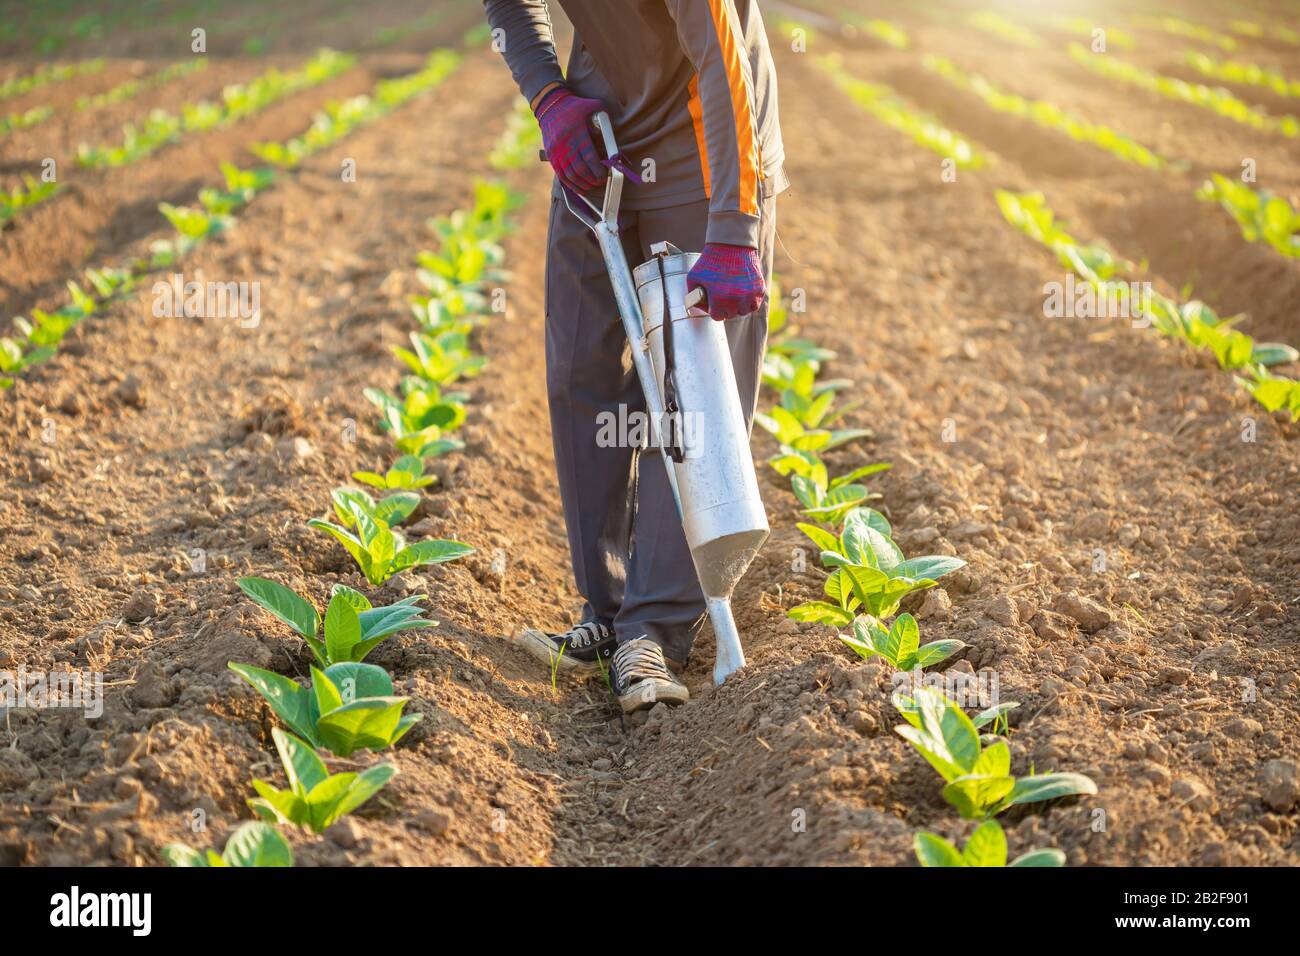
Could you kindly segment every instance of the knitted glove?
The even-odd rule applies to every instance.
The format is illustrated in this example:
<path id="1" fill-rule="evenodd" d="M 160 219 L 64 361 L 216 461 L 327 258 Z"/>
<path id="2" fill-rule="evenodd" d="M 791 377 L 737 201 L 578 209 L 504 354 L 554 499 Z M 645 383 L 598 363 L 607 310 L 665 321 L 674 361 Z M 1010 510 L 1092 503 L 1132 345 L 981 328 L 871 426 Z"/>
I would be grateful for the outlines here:
<path id="1" fill-rule="evenodd" d="M 709 242 L 687 277 L 688 291 L 703 287 L 707 295 L 707 309 L 711 317 L 719 321 L 748 315 L 760 308 L 766 293 L 766 285 L 757 251 L 753 248 Z"/>
<path id="2" fill-rule="evenodd" d="M 564 87 L 557 87 L 544 97 L 537 107 L 536 114 L 542 132 L 545 155 L 562 183 L 577 192 L 585 192 L 604 184 L 608 174 L 597 151 L 590 124 L 591 116 L 605 109 L 604 104 L 597 100 L 578 97 Z"/>

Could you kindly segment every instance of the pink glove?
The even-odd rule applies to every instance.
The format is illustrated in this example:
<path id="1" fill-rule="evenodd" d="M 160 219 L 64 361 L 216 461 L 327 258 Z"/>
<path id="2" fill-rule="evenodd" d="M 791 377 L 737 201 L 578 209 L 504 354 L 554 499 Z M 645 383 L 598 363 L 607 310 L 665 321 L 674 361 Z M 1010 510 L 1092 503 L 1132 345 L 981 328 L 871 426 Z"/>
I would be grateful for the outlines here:
<path id="1" fill-rule="evenodd" d="M 753 248 L 719 243 L 707 243 L 699 259 L 686 277 L 688 291 L 703 287 L 707 296 L 706 307 L 711 317 L 719 321 L 748 315 L 760 309 L 766 294 L 766 284 L 757 251 Z"/>
<path id="2" fill-rule="evenodd" d="M 546 156 L 562 183 L 577 192 L 586 192 L 603 184 L 608 177 L 608 173 L 596 148 L 590 123 L 591 116 L 606 109 L 604 104 L 597 100 L 578 97 L 561 85 L 547 93 L 537 106 L 536 115 L 541 128 Z"/>

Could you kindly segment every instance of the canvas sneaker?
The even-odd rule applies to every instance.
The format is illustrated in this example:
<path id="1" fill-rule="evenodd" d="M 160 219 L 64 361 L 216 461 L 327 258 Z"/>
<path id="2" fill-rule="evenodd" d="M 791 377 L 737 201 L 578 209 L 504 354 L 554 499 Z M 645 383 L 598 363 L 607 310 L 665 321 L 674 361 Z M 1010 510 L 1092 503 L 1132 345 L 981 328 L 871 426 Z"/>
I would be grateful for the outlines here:
<path id="1" fill-rule="evenodd" d="M 613 629 L 607 625 L 596 622 L 587 622 L 561 633 L 549 633 L 533 628 L 526 629 L 516 640 L 528 652 L 544 661 L 556 672 L 572 676 L 589 677 L 608 669 L 608 660 L 615 652 L 615 637 Z"/>
<path id="2" fill-rule="evenodd" d="M 611 671 L 611 685 L 625 714 L 649 708 L 660 702 L 675 706 L 686 702 L 689 698 L 688 688 L 677 679 L 668 667 L 660 646 L 647 638 L 639 638 L 620 645 L 613 655 Z"/>

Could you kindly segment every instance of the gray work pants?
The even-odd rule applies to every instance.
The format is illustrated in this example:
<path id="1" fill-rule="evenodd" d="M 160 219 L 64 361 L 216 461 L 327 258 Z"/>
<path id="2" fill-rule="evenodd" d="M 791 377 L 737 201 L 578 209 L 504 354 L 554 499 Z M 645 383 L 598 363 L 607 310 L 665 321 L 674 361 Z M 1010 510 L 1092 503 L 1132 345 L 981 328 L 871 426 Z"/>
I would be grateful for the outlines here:
<path id="1" fill-rule="evenodd" d="M 703 621 L 705 605 L 660 454 L 619 443 L 608 445 L 609 423 L 644 417 L 645 405 L 639 382 L 626 351 L 626 339 L 596 237 L 554 197 L 550 214 L 545 300 L 547 385 L 557 472 L 577 588 L 586 601 L 583 620 L 613 625 L 619 643 L 646 636 L 658 643 L 672 662 L 684 663 Z M 660 209 L 627 211 L 621 215 L 620 228 L 626 255 L 632 268 L 651 257 L 650 245 L 666 240 L 689 252 L 703 249 L 708 218 L 707 200 Z M 755 409 L 767 330 L 767 303 L 757 313 L 726 323 L 742 408 L 748 424 Z M 775 232 L 775 196 L 763 201 L 760 258 L 770 280 Z"/>

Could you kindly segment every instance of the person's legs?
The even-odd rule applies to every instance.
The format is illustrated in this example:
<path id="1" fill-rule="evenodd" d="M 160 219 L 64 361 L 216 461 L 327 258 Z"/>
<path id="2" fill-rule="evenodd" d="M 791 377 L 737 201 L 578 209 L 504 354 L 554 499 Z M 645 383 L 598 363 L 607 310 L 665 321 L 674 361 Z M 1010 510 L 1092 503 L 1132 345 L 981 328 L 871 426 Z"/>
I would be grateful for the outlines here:
<path id="1" fill-rule="evenodd" d="M 634 451 L 623 442 L 597 442 L 603 413 L 612 414 L 618 422 L 645 405 L 635 373 L 624 361 L 625 336 L 600 248 L 593 234 L 557 199 L 552 200 L 546 271 L 546 367 L 552 433 L 558 480 L 577 588 L 587 602 L 583 620 L 612 625 L 624 598 L 625 567 L 632 522 Z M 637 242 L 634 222 L 627 227 L 629 244 Z"/>
<path id="2" fill-rule="evenodd" d="M 639 456 L 631 550 L 623 598 L 613 624 L 619 645 L 645 637 L 660 645 L 669 661 L 684 663 L 703 622 L 705 604 L 660 453 L 649 451 Z M 766 342 L 768 309 L 766 301 L 757 313 L 725 323 L 746 425 L 752 425 L 761 375 L 761 365 Z M 650 245 L 667 240 L 685 251 L 703 249 L 708 220 L 708 202 L 704 201 L 664 209 L 639 211 L 640 262 L 650 258 Z M 759 253 L 770 281 L 775 231 L 775 200 L 767 199 L 763 207 L 763 222 Z"/>

